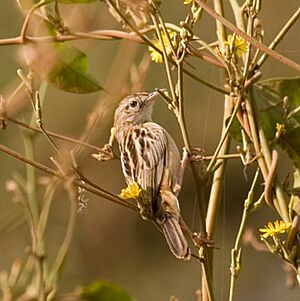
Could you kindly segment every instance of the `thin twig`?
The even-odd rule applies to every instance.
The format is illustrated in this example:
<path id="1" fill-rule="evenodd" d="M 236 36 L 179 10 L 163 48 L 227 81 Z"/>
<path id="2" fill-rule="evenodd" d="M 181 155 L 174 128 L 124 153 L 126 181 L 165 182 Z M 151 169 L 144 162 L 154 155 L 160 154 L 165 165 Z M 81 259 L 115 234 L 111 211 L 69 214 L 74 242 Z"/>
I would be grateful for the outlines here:
<path id="1" fill-rule="evenodd" d="M 32 166 L 28 165 L 26 167 L 26 192 L 28 196 L 28 201 L 34 223 L 34 226 L 37 227 L 38 222 L 39 210 L 36 189 L 36 171 Z M 35 155 L 35 151 L 33 145 L 33 137 L 30 133 L 26 132 L 28 133 L 24 133 L 23 139 L 24 141 L 24 147 L 26 156 L 32 160 L 34 160 Z"/>
<path id="2" fill-rule="evenodd" d="M 131 24 L 117 7 L 111 0 L 106 0 L 106 2 L 110 4 L 122 19 L 126 24 L 128 26 L 145 42 L 145 44 L 150 46 L 156 51 L 162 55 L 163 55 L 163 51 L 159 49 L 153 44 L 151 40 L 150 40 L 144 35 L 134 26 Z M 207 82 L 207 81 L 200 78 L 195 75 L 187 70 L 183 68 L 183 72 L 195 80 L 201 83 L 202 84 L 207 86 L 223 94 L 228 94 L 229 92 L 223 89 L 218 87 L 211 83 Z M 176 62 L 169 57 L 168 58 L 172 64 L 176 66 Z"/>
<path id="3" fill-rule="evenodd" d="M 219 152 L 223 145 L 225 140 L 229 133 L 231 127 L 238 111 L 239 110 L 242 99 L 242 97 L 243 96 L 239 95 L 233 111 L 228 122 L 224 131 L 222 134 L 222 138 L 220 140 L 212 158 L 212 159 L 209 164 L 206 171 L 207 173 L 207 175 L 209 175 L 211 170 L 213 167 L 216 161 L 219 154 Z"/>
<path id="4" fill-rule="evenodd" d="M 247 30 L 246 29 L 245 22 L 243 15 L 243 8 L 239 5 L 237 0 L 229 0 L 235 18 L 235 22 L 237 25 L 237 27 L 243 31 Z"/>
<path id="5" fill-rule="evenodd" d="M 128 202 L 126 202 L 115 195 L 105 190 L 98 187 L 99 188 L 92 187 L 91 185 L 85 184 L 79 180 L 75 182 L 77 186 L 82 188 L 92 193 L 110 201 L 118 204 L 122 206 L 138 212 L 138 208 L 134 205 Z M 15 152 L 15 151 L 0 144 L 0 151 L 1 151 L 27 164 L 31 165 L 40 170 L 63 180 L 67 179 L 64 175 L 38 162 L 32 160 L 19 153 Z"/>
<path id="6" fill-rule="evenodd" d="M 75 188 L 76 187 L 75 178 L 70 178 L 66 183 L 65 188 L 68 194 L 70 203 L 70 210 L 68 222 L 66 232 L 62 243 L 59 250 L 56 258 L 49 275 L 47 284 L 51 289 L 51 294 L 53 297 L 57 290 L 57 284 L 59 273 L 67 255 L 72 239 L 75 227 L 77 203 L 77 197 L 76 199 L 77 192 Z"/>
<path id="7" fill-rule="evenodd" d="M 158 21 L 156 15 L 151 15 L 153 23 L 154 23 L 156 29 L 156 33 L 159 39 L 162 49 L 162 53 L 164 60 L 165 68 L 170 89 L 173 102 L 177 103 L 177 100 L 175 92 L 175 88 L 173 82 L 169 60 L 168 55 L 162 34 L 158 24 Z"/>
<path id="8" fill-rule="evenodd" d="M 215 59 L 211 56 L 205 54 L 200 51 L 196 50 L 190 48 L 189 51 L 190 49 L 191 54 L 195 55 L 194 56 L 199 58 L 214 65 L 223 69 L 225 69 L 225 68 L 224 64 L 220 62 L 221 61 Z"/>
<path id="9" fill-rule="evenodd" d="M 279 43 L 284 37 L 289 30 L 296 22 L 300 16 L 300 6 L 295 12 L 289 19 L 288 21 L 283 27 L 268 47 L 270 49 L 275 49 L 276 47 Z M 257 63 L 255 67 L 257 69 L 261 67 L 267 59 L 270 56 L 266 53 L 264 53 L 260 58 Z"/>
<path id="10" fill-rule="evenodd" d="M 265 183 L 264 193 L 264 197 L 266 202 L 270 207 L 274 208 L 274 204 L 272 196 L 272 192 L 273 182 L 276 175 L 276 170 L 278 163 L 278 151 L 274 149 L 272 152 L 272 161 L 271 165 L 269 169 L 268 177 Z"/>
<path id="11" fill-rule="evenodd" d="M 130 23 L 124 15 L 119 9 L 113 1 L 109 0 L 104 0 L 108 3 L 107 4 L 111 6 L 121 18 L 129 28 L 131 28 L 137 36 L 141 38 L 145 43 L 145 44 L 150 46 L 157 51 L 160 52 L 160 50 L 152 43 L 150 39 L 143 34 L 134 26 Z"/>
<path id="12" fill-rule="evenodd" d="M 183 72 L 196 81 L 218 92 L 224 95 L 229 95 L 230 93 L 229 91 L 214 85 L 214 84 L 211 83 L 198 77 L 191 72 L 184 68 L 183 67 Z"/>
<path id="13" fill-rule="evenodd" d="M 248 217 L 250 212 L 251 206 L 253 202 L 254 189 L 257 182 L 260 171 L 261 170 L 257 169 L 250 189 L 248 193 L 248 195 L 244 203 L 244 208 L 243 213 L 238 231 L 235 241 L 234 247 L 231 252 L 231 263 L 230 270 L 231 274 L 229 294 L 229 301 L 233 301 L 233 297 L 236 280 L 238 274 L 240 270 L 241 264 L 241 252 L 240 243 L 245 229 L 246 223 Z"/>
<path id="14" fill-rule="evenodd" d="M 221 155 L 217 156 L 216 160 L 217 158 L 217 160 L 226 159 L 240 159 L 241 157 L 241 155 L 239 154 L 224 154 L 226 155 Z M 200 159 L 204 160 L 209 160 L 209 161 L 213 159 L 214 156 L 213 155 L 211 156 L 205 156 Z"/>
<path id="15" fill-rule="evenodd" d="M 79 140 L 65 136 L 51 131 L 45 130 L 45 131 L 47 134 L 48 135 L 61 140 L 69 142 L 86 147 L 94 151 L 101 151 L 101 148 Z M 43 133 L 41 129 L 36 128 L 16 119 L 10 117 L 6 117 L 7 120 L 12 122 L 24 128 L 26 128 L 39 133 Z"/>
<path id="16" fill-rule="evenodd" d="M 271 158 L 270 149 L 269 145 L 262 128 L 261 121 L 259 122 L 257 111 L 254 102 L 250 98 L 246 97 L 245 99 L 247 115 L 248 117 L 251 132 L 251 136 L 256 154 L 258 163 L 262 173 L 264 179 L 266 182 L 268 178 L 269 168 L 271 165 Z M 285 222 L 289 222 L 289 218 L 288 213 L 287 206 L 285 202 L 285 198 L 282 190 L 277 180 L 275 186 L 276 200 L 274 204 L 277 210 L 281 217 Z"/>
<path id="17" fill-rule="evenodd" d="M 75 31 L 71 33 L 66 34 L 62 34 L 54 36 L 43 36 L 37 37 L 27 36 L 25 41 L 22 41 L 20 36 L 13 38 L 4 39 L 0 39 L 0 46 L 15 45 L 20 45 L 25 44 L 29 42 L 34 43 L 59 42 L 72 41 L 82 39 L 105 40 L 114 40 L 123 39 L 137 43 L 145 43 L 142 39 L 134 33 L 128 33 L 123 31 L 115 30 L 97 30 L 95 31 L 91 31 L 84 33 Z"/>
<path id="18" fill-rule="evenodd" d="M 27 30 L 32 16 L 36 10 L 45 5 L 51 2 L 53 2 L 53 0 L 41 0 L 40 2 L 32 6 L 30 10 L 29 11 L 26 16 L 21 30 L 20 37 L 21 42 L 22 42 L 23 44 L 26 39 Z"/>
<path id="19" fill-rule="evenodd" d="M 300 65 L 282 55 L 275 51 L 274 51 L 266 46 L 255 39 L 251 37 L 244 32 L 242 31 L 226 19 L 218 14 L 211 8 L 201 0 L 196 0 L 196 1 L 199 5 L 201 7 L 210 15 L 214 18 L 221 22 L 229 29 L 250 43 L 256 48 L 260 49 L 263 52 L 272 57 L 278 61 L 296 70 L 296 71 L 300 71 Z"/>

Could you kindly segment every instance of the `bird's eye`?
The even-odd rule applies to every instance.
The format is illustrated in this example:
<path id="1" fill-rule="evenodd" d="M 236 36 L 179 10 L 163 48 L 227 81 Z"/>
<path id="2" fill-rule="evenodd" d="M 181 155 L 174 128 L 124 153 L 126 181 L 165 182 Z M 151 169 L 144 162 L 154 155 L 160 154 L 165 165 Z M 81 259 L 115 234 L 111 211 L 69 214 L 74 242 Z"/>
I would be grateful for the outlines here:
<path id="1" fill-rule="evenodd" d="M 129 104 L 131 108 L 133 108 L 137 107 L 137 103 L 138 104 L 136 100 L 131 100 Z"/>

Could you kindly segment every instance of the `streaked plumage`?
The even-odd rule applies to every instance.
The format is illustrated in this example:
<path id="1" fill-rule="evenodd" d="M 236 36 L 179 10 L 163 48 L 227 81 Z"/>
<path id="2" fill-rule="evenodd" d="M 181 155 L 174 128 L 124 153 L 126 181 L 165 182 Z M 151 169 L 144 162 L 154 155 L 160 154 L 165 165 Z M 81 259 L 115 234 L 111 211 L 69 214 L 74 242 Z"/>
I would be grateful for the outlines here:
<path id="1" fill-rule="evenodd" d="M 177 184 L 177 176 L 180 165 L 180 156 L 176 144 L 170 135 L 159 125 L 153 122 L 151 118 L 154 99 L 158 94 L 156 91 L 152 93 L 138 93 L 127 97 L 121 101 L 115 113 L 114 124 L 117 140 L 120 147 L 122 168 L 127 184 L 137 182 L 144 190 L 149 192 L 149 211 L 156 222 L 161 228 L 165 236 L 171 250 L 176 257 L 181 258 L 188 259 L 190 254 L 187 242 L 182 232 L 179 222 L 180 213 L 178 200 L 174 192 Z"/>

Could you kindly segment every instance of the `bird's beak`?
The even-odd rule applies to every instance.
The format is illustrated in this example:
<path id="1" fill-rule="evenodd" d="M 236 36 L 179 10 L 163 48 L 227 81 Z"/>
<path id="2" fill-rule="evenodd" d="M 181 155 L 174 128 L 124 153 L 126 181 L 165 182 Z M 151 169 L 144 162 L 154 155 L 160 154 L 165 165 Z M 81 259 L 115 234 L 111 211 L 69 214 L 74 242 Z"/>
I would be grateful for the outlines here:
<path id="1" fill-rule="evenodd" d="M 153 101 L 161 94 L 158 92 L 158 88 L 156 91 L 149 93 L 148 97 L 146 98 L 145 103 L 148 104 L 155 102 Z M 159 89 L 159 91 L 163 92 L 167 90 L 165 89 Z"/>
<path id="2" fill-rule="evenodd" d="M 154 101 L 157 97 L 157 96 L 160 94 L 156 91 L 149 93 L 146 99 L 145 100 L 145 104 L 148 105 L 149 105 L 154 102 Z"/>

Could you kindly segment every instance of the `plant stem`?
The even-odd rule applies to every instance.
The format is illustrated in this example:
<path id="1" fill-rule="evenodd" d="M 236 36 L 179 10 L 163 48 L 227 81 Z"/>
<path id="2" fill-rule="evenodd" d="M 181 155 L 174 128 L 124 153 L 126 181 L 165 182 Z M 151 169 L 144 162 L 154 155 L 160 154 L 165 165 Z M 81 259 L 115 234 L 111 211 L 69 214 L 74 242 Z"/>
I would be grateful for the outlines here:
<path id="1" fill-rule="evenodd" d="M 300 6 L 290 18 L 288 21 L 283 27 L 268 47 L 270 49 L 275 49 L 276 47 L 279 43 L 284 37 L 289 30 L 296 22 L 300 16 Z M 266 53 L 264 53 L 260 58 L 257 63 L 255 67 L 257 69 L 261 68 L 261 67 L 268 58 L 270 56 Z"/>
<path id="2" fill-rule="evenodd" d="M 216 19 L 216 28 L 219 44 L 221 51 L 223 50 L 223 41 L 227 40 L 226 39 L 226 31 L 224 26 L 223 23 Z M 213 2 L 216 13 L 220 15 L 220 16 L 224 16 L 223 0 L 214 0 Z"/>
<path id="3" fill-rule="evenodd" d="M 126 25 L 132 29 L 134 33 L 138 36 L 144 41 L 146 45 L 148 45 L 152 47 L 157 51 L 160 52 L 160 50 L 153 44 L 149 38 L 144 35 L 134 26 L 130 23 L 124 15 L 115 4 L 113 1 L 109 0 L 105 0 L 116 12 L 125 23 Z"/>
<path id="4" fill-rule="evenodd" d="M 82 141 L 59 134 L 46 130 L 45 131 L 47 134 L 48 135 L 61 140 L 69 142 L 86 147 L 92 150 L 97 151 L 101 151 L 101 148 L 98 147 Z M 43 133 L 43 131 L 42 130 L 27 124 L 23 122 L 16 119 L 10 117 L 6 117 L 7 120 L 12 122 L 24 128 L 26 128 L 39 133 Z"/>
<path id="5" fill-rule="evenodd" d="M 53 199 L 56 188 L 59 182 L 59 179 L 55 178 L 53 178 L 52 180 L 51 178 L 51 183 L 49 185 L 48 184 L 44 195 L 43 202 L 43 206 L 40 214 L 38 228 L 41 235 L 44 235 L 47 224 L 50 211 L 50 207 Z"/>
<path id="6" fill-rule="evenodd" d="M 36 187 L 36 171 L 34 167 L 29 165 L 26 165 L 27 176 L 26 180 L 26 184 L 27 200 L 23 200 L 28 204 L 27 211 L 28 209 L 28 222 L 31 234 L 32 244 L 32 253 L 35 259 L 35 276 L 37 280 L 38 300 L 41 301 L 45 301 L 46 299 L 45 283 L 44 274 L 44 245 L 43 236 L 39 229 L 38 225 L 39 221 L 39 213 L 37 196 Z M 27 156 L 32 160 L 34 159 L 35 155 L 33 144 L 33 134 L 26 132 L 28 133 L 24 133 L 24 142 L 25 152 Z"/>
<path id="7" fill-rule="evenodd" d="M 238 232 L 236 238 L 235 242 L 234 247 L 231 252 L 231 265 L 230 269 L 231 273 L 230 285 L 229 296 L 229 301 L 233 301 L 234 290 L 237 276 L 240 270 L 241 260 L 240 255 L 241 257 L 241 251 L 240 244 L 245 227 L 247 218 L 248 218 L 250 211 L 250 206 L 252 205 L 253 201 L 254 188 L 257 182 L 257 181 L 260 171 L 261 170 L 257 169 L 250 189 L 248 193 L 248 195 L 244 203 L 244 208 Z"/>
<path id="8" fill-rule="evenodd" d="M 184 68 L 183 67 L 183 72 L 196 81 L 218 92 L 224 95 L 229 95 L 229 91 L 214 85 L 214 84 L 211 83 L 198 77 L 191 72 Z"/>
<path id="9" fill-rule="evenodd" d="M 41 0 L 40 2 L 32 6 L 32 7 L 29 11 L 26 16 L 21 30 L 20 37 L 21 42 L 22 42 L 23 44 L 26 39 L 27 30 L 29 25 L 30 20 L 35 11 L 41 7 L 48 4 L 49 3 L 55 1 L 53 0 Z"/>
<path id="10" fill-rule="evenodd" d="M 288 210 L 284 194 L 281 185 L 275 175 L 274 179 L 273 184 L 275 187 L 275 193 L 276 197 L 274 201 L 274 205 L 277 211 L 281 217 L 285 222 L 289 222 L 290 221 L 289 217 Z M 256 117 L 258 121 L 258 128 L 259 136 L 261 144 L 262 152 L 264 156 L 268 169 L 268 177 L 269 179 L 270 169 L 272 165 L 272 157 L 270 147 L 261 124 L 260 118 L 258 118 L 258 117 L 257 111 L 254 104 L 254 109 L 257 117 Z M 266 179 L 267 183 L 268 179 Z"/>
<path id="11" fill-rule="evenodd" d="M 30 210 L 32 215 L 33 221 L 35 226 L 37 226 L 39 217 L 39 213 L 37 197 L 36 192 L 36 172 L 34 167 L 27 164 L 26 169 L 26 189 L 28 198 L 28 202 Z M 28 132 L 24 132 L 24 145 L 26 157 L 27 157 L 32 160 L 34 160 L 35 154 L 33 144 L 33 140 L 34 138 L 32 134 Z"/>
<path id="12" fill-rule="evenodd" d="M 300 71 L 300 65 L 282 55 L 277 52 L 270 49 L 265 45 L 261 43 L 255 39 L 249 36 L 223 17 L 218 14 L 206 4 L 201 0 L 195 0 L 199 5 L 201 7 L 210 15 L 215 19 L 221 22 L 229 29 L 250 43 L 255 47 L 259 49 L 263 52 L 277 60 L 282 63 L 296 70 L 296 71 Z"/>
<path id="13" fill-rule="evenodd" d="M 75 227 L 76 215 L 77 203 L 76 194 L 77 196 L 76 188 L 75 178 L 70 178 L 66 183 L 66 189 L 68 193 L 70 202 L 70 210 L 68 223 L 64 239 L 59 250 L 51 271 L 49 276 L 48 285 L 51 289 L 51 295 L 54 296 L 57 290 L 57 284 L 61 268 L 64 263 L 69 250 L 73 235 Z"/>
<path id="14" fill-rule="evenodd" d="M 226 164 L 226 160 L 222 159 L 218 159 L 217 163 L 221 164 L 218 169 L 214 172 L 208 204 L 207 212 L 206 217 L 206 226 L 207 236 L 209 239 L 213 239 L 216 220 L 218 210 L 221 199 L 223 181 Z M 225 137 L 224 135 L 226 130 L 225 122 L 229 117 L 231 113 L 232 107 L 228 98 L 229 98 L 227 95 L 225 98 L 225 107 L 224 111 L 223 124 L 222 137 Z M 227 135 L 221 147 L 219 153 L 220 156 L 223 156 L 227 154 L 229 149 L 231 138 Z M 213 254 L 213 249 L 210 249 L 208 255 L 210 266 L 210 270 L 212 270 Z M 202 296 L 203 300 L 207 300 L 207 292 L 202 292 Z M 202 291 L 204 288 L 202 286 Z"/>
<path id="15" fill-rule="evenodd" d="M 267 168 L 271 166 L 271 154 L 269 145 L 264 133 L 261 123 L 259 120 L 257 112 L 254 105 L 248 96 L 245 99 L 247 114 L 249 122 L 251 132 L 251 136 L 256 154 L 258 163 L 262 173 L 264 180 L 267 181 L 269 176 L 269 169 Z M 289 222 L 289 217 L 284 195 L 282 189 L 277 181 L 275 181 L 275 186 L 276 196 L 277 200 L 275 200 L 274 204 L 277 210 L 281 217 L 285 222 Z"/>
<path id="16" fill-rule="evenodd" d="M 173 82 L 170 65 L 169 66 L 169 61 L 168 54 L 166 48 L 166 44 L 165 46 L 164 40 L 162 36 L 161 31 L 158 24 L 156 15 L 151 15 L 153 23 L 154 23 L 156 29 L 156 33 L 159 39 L 162 49 L 163 60 L 165 65 L 165 68 L 170 89 L 172 98 L 175 103 L 177 102 L 177 98 L 175 92 L 175 88 Z"/>
<path id="17" fill-rule="evenodd" d="M 139 211 L 137 207 L 133 204 L 128 202 L 126 202 L 115 195 L 97 186 L 97 188 L 90 185 L 84 184 L 79 180 L 75 182 L 77 186 L 82 188 L 90 192 L 103 198 L 118 204 L 129 209 L 133 210 L 137 212 Z M 15 152 L 15 151 L 0 144 L 0 151 L 1 151 L 23 162 L 43 171 L 47 173 L 63 180 L 65 180 L 66 176 L 38 162 L 34 161 L 19 153 Z"/>
<path id="18" fill-rule="evenodd" d="M 242 6 L 241 8 L 237 0 L 229 0 L 235 18 L 235 22 L 237 26 L 240 30 L 244 31 L 246 30 L 245 23 L 243 16 Z"/>
<path id="19" fill-rule="evenodd" d="M 239 159 L 241 158 L 241 154 L 235 153 L 237 154 L 228 154 L 220 156 L 221 155 L 217 156 L 216 160 L 217 158 L 217 160 L 220 159 Z M 205 156 L 201 159 L 206 160 L 212 161 L 210 160 L 212 160 L 214 156 Z"/>
<path id="20" fill-rule="evenodd" d="M 220 149 L 221 149 L 229 133 L 230 127 L 231 127 L 235 117 L 240 107 L 241 101 L 242 101 L 242 97 L 240 94 L 237 101 L 233 111 L 227 124 L 223 132 L 222 131 L 222 136 L 220 140 L 212 158 L 208 166 L 206 171 L 208 176 L 216 161 L 218 156 L 219 156 Z M 228 99 L 224 101 L 226 102 L 230 100 Z"/>
<path id="21" fill-rule="evenodd" d="M 208 239 L 213 239 L 213 234 L 215 225 L 216 217 L 221 197 L 222 182 L 223 176 L 225 169 L 225 160 L 218 160 L 221 166 L 215 171 L 211 188 L 206 217 L 206 231 Z M 219 149 L 215 153 L 209 165 L 212 166 L 212 162 L 215 161 L 217 155 L 224 155 L 228 152 L 230 143 L 230 139 L 228 135 L 230 124 L 226 131 L 226 119 L 230 116 L 231 106 L 228 101 L 229 97 L 225 94 L 225 103 L 223 121 L 222 138 L 219 144 Z M 223 52 L 224 42 L 226 39 L 226 34 L 225 29 L 222 23 L 216 20 L 217 35 L 219 44 L 220 51 Z M 213 278 L 212 274 L 213 268 L 213 250 L 211 249 L 206 255 L 207 260 L 208 264 L 208 272 L 211 278 L 211 282 Z M 211 299 L 210 295 L 208 290 L 209 286 L 205 285 L 205 281 L 202 275 L 202 300 L 207 301 Z M 220 15 L 224 15 L 223 9 L 223 5 L 222 0 L 214 0 L 214 5 L 217 11 Z M 232 119 L 233 122 L 233 116 Z"/>
<path id="22" fill-rule="evenodd" d="M 219 168 L 215 172 L 213 177 L 207 212 L 206 221 L 206 227 L 208 236 L 211 240 L 213 237 L 214 229 L 216 218 L 217 213 L 221 197 L 221 193 L 224 175 L 226 159 L 218 159 L 216 162 L 221 164 Z M 231 116 L 232 106 L 230 100 L 226 96 L 225 101 L 225 106 L 224 111 L 223 124 L 222 137 L 225 137 L 225 132 L 226 134 L 227 128 L 224 122 Z M 221 147 L 219 152 L 219 156 L 226 156 L 228 152 L 230 145 L 231 138 L 227 135 Z"/>

